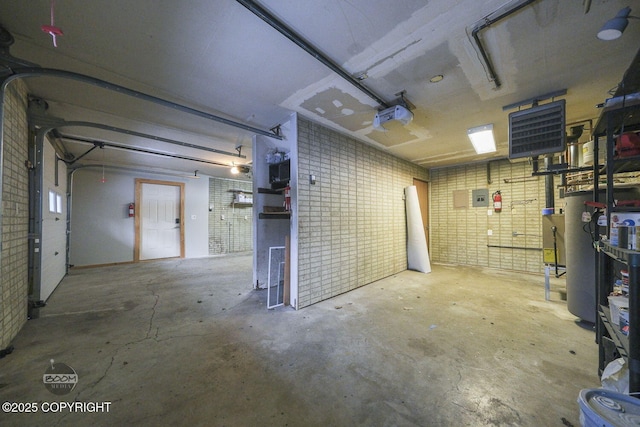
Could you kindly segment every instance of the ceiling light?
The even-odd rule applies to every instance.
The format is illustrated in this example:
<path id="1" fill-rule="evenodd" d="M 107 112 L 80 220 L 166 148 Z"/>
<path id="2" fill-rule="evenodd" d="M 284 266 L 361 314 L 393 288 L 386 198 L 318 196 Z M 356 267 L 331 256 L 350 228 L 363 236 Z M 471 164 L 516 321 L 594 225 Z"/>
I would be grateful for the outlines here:
<path id="1" fill-rule="evenodd" d="M 431 77 L 429 81 L 432 83 L 436 83 L 442 81 L 444 77 L 443 75 L 439 74 L 440 75 L 436 75 L 432 77 Z"/>
<path id="2" fill-rule="evenodd" d="M 235 175 L 242 173 L 245 174 L 249 174 L 251 171 L 251 166 L 249 165 L 237 165 L 233 164 L 230 170 L 231 173 Z"/>
<path id="3" fill-rule="evenodd" d="M 493 128 L 493 124 L 488 124 L 468 129 L 467 134 L 472 143 L 477 154 L 483 154 L 497 151 L 494 138 L 492 130 Z"/>
<path id="4" fill-rule="evenodd" d="M 630 7 L 625 7 L 618 12 L 615 17 L 607 21 L 602 27 L 597 34 L 597 36 L 599 39 L 607 41 L 614 40 L 620 37 L 626 28 L 628 24 L 628 18 L 640 19 L 640 18 L 634 16 L 630 16 L 631 11 Z"/>

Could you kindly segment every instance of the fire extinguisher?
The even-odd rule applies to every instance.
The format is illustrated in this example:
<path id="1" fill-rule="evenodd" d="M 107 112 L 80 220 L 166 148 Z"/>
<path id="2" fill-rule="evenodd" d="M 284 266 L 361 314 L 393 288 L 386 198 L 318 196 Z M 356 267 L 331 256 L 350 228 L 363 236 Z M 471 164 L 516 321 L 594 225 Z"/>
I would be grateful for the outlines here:
<path id="1" fill-rule="evenodd" d="M 130 217 L 134 217 L 135 213 L 135 207 L 134 203 L 130 203 L 128 207 L 128 216 Z"/>
<path id="2" fill-rule="evenodd" d="M 493 203 L 494 211 L 497 212 L 501 212 L 502 208 L 502 199 L 500 190 L 498 190 L 492 194 Z"/>
<path id="3" fill-rule="evenodd" d="M 285 195 L 284 205 L 285 211 L 288 212 L 291 210 L 291 200 L 290 191 L 291 189 L 289 185 L 287 185 L 284 190 L 284 197 Z"/>

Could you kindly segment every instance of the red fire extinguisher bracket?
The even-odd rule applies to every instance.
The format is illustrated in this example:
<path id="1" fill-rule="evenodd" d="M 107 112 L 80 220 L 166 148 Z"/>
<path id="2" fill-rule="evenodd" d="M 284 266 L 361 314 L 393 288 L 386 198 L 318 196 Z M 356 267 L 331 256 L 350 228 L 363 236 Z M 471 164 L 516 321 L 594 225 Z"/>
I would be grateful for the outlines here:
<path id="1" fill-rule="evenodd" d="M 502 208 L 502 198 L 500 190 L 496 190 L 492 195 L 494 211 L 497 212 L 501 212 Z"/>

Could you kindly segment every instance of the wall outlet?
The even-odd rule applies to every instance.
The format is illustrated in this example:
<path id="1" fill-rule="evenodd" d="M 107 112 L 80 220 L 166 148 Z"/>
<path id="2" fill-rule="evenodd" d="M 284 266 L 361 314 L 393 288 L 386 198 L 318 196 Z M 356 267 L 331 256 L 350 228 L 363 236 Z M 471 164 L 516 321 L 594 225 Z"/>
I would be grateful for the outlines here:
<path id="1" fill-rule="evenodd" d="M 225 220 L 225 216 L 223 213 L 220 217 L 221 220 Z"/>
<path id="2" fill-rule="evenodd" d="M 490 228 L 488 231 L 487 229 L 487 234 L 488 236 L 492 236 L 493 234 L 493 232 Z"/>

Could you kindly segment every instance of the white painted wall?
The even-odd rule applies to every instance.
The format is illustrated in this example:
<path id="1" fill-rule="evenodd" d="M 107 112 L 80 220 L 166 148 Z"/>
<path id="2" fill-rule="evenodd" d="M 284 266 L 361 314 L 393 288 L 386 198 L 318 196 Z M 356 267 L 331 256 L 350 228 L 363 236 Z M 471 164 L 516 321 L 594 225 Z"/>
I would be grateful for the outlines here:
<path id="1" fill-rule="evenodd" d="M 56 185 L 56 161 L 55 152 L 49 141 L 45 140 L 43 146 L 43 170 L 42 213 L 42 232 L 40 249 L 41 253 L 41 276 L 40 299 L 46 301 L 66 274 L 66 256 L 67 236 L 66 232 L 67 218 L 67 168 L 63 162 L 58 162 L 58 185 Z M 61 196 L 61 212 L 49 212 L 49 190 Z"/>
<path id="2" fill-rule="evenodd" d="M 254 136 L 253 145 L 253 200 L 254 232 L 253 283 L 254 287 L 265 288 L 268 282 L 269 248 L 275 246 L 284 246 L 286 235 L 292 236 L 291 243 L 291 248 L 296 247 L 297 243 L 294 239 L 293 230 L 297 230 L 297 211 L 296 202 L 297 170 L 295 166 L 295 149 L 297 134 L 297 116 L 294 112 L 288 121 L 281 126 L 284 137 L 283 141 L 259 135 Z M 292 199 L 292 214 L 291 219 L 260 219 L 259 215 L 263 210 L 264 206 L 280 206 L 283 201 L 283 195 L 274 195 L 258 193 L 258 187 L 270 188 L 268 166 L 266 162 L 266 154 L 271 150 L 276 148 L 285 152 L 289 152 L 291 157 L 291 178 L 290 182 Z M 297 303 L 297 273 L 294 280 L 294 272 L 297 272 L 297 249 L 291 252 L 291 303 L 295 307 L 294 299 Z"/>
<path id="3" fill-rule="evenodd" d="M 208 177 L 204 176 L 200 179 L 195 179 L 141 172 L 105 169 L 105 182 L 101 184 L 102 168 L 81 168 L 73 173 L 72 184 L 70 252 L 70 264 L 76 266 L 129 262 L 133 262 L 135 236 L 134 219 L 128 216 L 128 204 L 135 201 L 135 178 L 142 178 L 185 183 L 185 258 L 208 257 Z"/>

